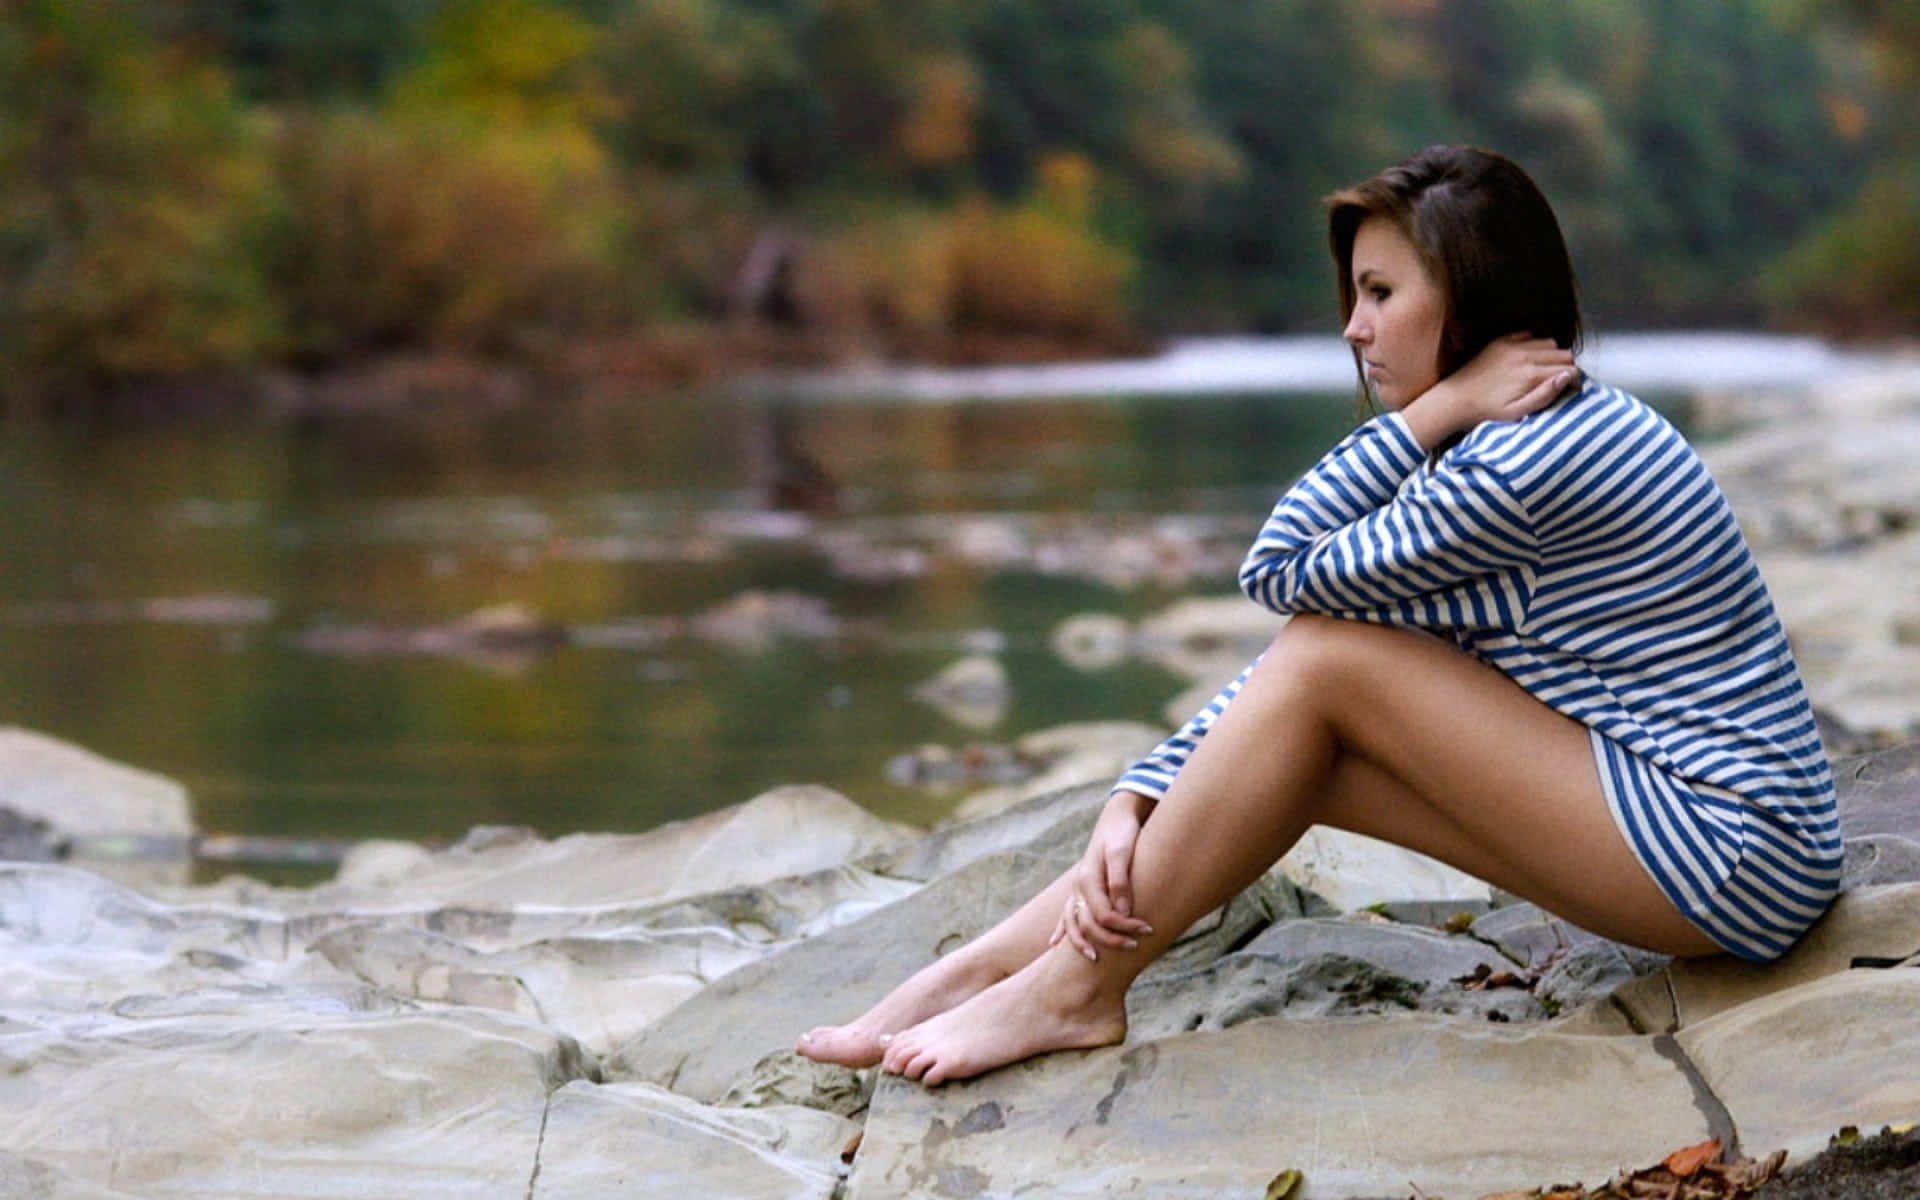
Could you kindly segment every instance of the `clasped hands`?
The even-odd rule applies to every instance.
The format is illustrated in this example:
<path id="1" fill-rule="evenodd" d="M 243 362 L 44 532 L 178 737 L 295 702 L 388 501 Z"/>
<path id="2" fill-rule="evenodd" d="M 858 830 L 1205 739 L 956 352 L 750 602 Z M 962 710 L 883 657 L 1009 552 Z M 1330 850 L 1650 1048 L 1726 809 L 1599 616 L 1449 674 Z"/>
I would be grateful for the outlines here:
<path id="1" fill-rule="evenodd" d="M 1131 874 L 1134 847 L 1155 802 L 1135 793 L 1120 790 L 1112 794 L 1098 819 L 1085 851 L 1070 873 L 1070 895 L 1049 939 L 1049 947 L 1065 941 L 1090 961 L 1097 961 L 1099 948 L 1137 949 L 1138 939 L 1154 932 L 1149 923 L 1134 916 Z"/>

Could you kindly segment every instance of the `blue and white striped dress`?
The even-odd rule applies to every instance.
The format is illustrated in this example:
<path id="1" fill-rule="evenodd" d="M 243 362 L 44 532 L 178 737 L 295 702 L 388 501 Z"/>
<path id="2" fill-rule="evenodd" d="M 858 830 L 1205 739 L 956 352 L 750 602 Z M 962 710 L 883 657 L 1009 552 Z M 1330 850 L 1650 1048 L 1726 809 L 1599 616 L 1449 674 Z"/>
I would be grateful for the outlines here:
<path id="1" fill-rule="evenodd" d="M 1432 462 L 1396 412 L 1374 418 L 1351 433 L 1281 498 L 1242 566 L 1240 584 L 1253 600 L 1280 613 L 1312 613 L 1433 630 L 1502 671 L 1543 702 L 1587 726 L 1610 811 L 1637 857 L 1677 908 L 1729 952 L 1761 962 L 1782 954 L 1827 907 L 1838 888 L 1842 849 L 1830 769 L 1787 640 L 1732 512 L 1696 454 L 1666 420 L 1632 396 L 1588 380 L 1577 394 L 1521 421 L 1483 423 Z M 1248 675 L 1245 671 L 1183 728 L 1123 776 L 1117 787 L 1158 799 Z"/>

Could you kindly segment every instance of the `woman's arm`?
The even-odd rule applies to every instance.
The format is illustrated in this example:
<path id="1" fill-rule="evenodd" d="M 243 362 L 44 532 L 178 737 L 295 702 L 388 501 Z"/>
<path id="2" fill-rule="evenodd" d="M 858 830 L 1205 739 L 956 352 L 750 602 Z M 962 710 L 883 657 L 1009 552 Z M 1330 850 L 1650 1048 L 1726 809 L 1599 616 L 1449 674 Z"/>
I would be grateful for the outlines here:
<path id="1" fill-rule="evenodd" d="M 1240 570 L 1241 587 L 1257 602 L 1282 613 L 1306 612 L 1428 628 L 1514 627 L 1524 618 L 1534 546 L 1532 521 L 1524 503 L 1497 469 L 1469 455 L 1448 457 L 1445 468 L 1414 477 L 1431 447 L 1486 420 L 1511 420 L 1535 411 L 1553 399 L 1572 378 L 1565 351 L 1538 341 L 1503 339 L 1400 410 L 1371 420 L 1341 442 L 1281 498 Z"/>

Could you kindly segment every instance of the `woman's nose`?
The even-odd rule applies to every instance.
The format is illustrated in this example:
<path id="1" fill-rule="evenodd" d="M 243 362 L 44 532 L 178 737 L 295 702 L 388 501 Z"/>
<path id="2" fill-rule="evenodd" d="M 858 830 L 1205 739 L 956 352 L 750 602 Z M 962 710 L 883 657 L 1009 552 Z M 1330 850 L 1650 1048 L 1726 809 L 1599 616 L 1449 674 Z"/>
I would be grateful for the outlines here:
<path id="1" fill-rule="evenodd" d="M 1358 345 L 1364 342 L 1367 336 L 1367 325 L 1363 318 L 1362 310 L 1356 307 L 1350 316 L 1342 336 L 1350 345 Z"/>

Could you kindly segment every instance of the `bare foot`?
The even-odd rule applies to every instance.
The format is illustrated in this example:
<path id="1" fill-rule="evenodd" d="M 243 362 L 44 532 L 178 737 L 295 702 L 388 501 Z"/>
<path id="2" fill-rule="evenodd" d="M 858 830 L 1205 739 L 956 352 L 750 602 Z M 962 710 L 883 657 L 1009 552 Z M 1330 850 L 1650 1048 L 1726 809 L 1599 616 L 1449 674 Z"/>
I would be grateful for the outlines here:
<path id="1" fill-rule="evenodd" d="M 801 1036 L 795 1048 L 796 1053 L 814 1060 L 861 1069 L 878 1063 L 894 1035 L 950 1009 L 1007 977 L 1006 972 L 967 954 L 965 950 L 956 950 L 912 975 L 867 1012 L 846 1025 L 817 1027 Z"/>
<path id="2" fill-rule="evenodd" d="M 1043 1053 L 1065 1049 L 1084 1049 L 1118 1043 L 1126 1037 L 1124 997 L 1108 994 L 1090 965 L 1069 949 L 1057 947 L 1022 970 L 954 1008 L 896 1035 L 882 1058 L 884 1069 L 931 1085 L 972 1076 Z"/>

